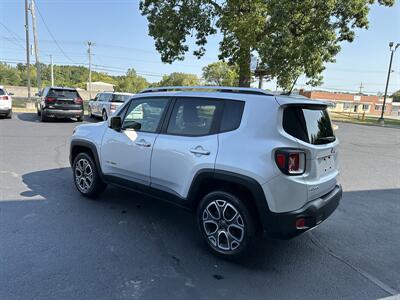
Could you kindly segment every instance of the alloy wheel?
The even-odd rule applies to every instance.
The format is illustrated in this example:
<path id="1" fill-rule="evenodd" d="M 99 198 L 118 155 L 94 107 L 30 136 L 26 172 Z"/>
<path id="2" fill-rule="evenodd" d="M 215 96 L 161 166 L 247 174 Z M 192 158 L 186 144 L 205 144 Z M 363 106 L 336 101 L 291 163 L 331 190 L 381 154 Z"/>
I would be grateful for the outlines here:
<path id="1" fill-rule="evenodd" d="M 84 158 L 80 158 L 77 162 L 75 166 L 75 178 L 78 188 L 82 191 L 80 192 L 86 193 L 91 187 L 93 183 L 93 171 L 91 166 L 88 160 Z"/>
<path id="2" fill-rule="evenodd" d="M 210 244 L 221 251 L 232 251 L 238 248 L 241 244 L 244 238 L 245 232 L 245 228 L 242 216 L 234 206 L 225 200 L 214 200 L 204 209 L 202 217 L 203 227 L 207 238 Z"/>

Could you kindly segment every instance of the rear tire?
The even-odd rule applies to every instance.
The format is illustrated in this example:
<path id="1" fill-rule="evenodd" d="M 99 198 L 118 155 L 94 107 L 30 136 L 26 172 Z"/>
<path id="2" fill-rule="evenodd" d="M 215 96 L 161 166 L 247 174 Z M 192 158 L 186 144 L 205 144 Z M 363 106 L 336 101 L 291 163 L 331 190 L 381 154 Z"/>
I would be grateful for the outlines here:
<path id="1" fill-rule="evenodd" d="M 89 118 L 93 118 L 92 110 L 91 109 L 89 105 L 88 110 L 88 114 Z"/>
<path id="2" fill-rule="evenodd" d="M 6 117 L 8 119 L 12 119 L 12 111 L 10 111 Z"/>
<path id="3" fill-rule="evenodd" d="M 212 253 L 225 259 L 232 260 L 239 258 L 247 251 L 254 238 L 256 230 L 254 220 L 249 210 L 238 197 L 230 193 L 222 191 L 215 191 L 208 194 L 201 200 L 197 212 L 197 219 L 201 237 L 208 246 Z"/>
<path id="4" fill-rule="evenodd" d="M 83 121 L 83 117 L 78 117 L 77 120 L 77 122 L 82 122 Z"/>
<path id="5" fill-rule="evenodd" d="M 103 109 L 102 116 L 103 121 L 107 121 L 108 117 L 107 114 L 108 113 L 104 110 Z"/>
<path id="6" fill-rule="evenodd" d="M 78 154 L 75 158 L 73 164 L 73 176 L 75 185 L 78 191 L 84 196 L 89 198 L 93 198 L 99 195 L 106 188 L 106 184 L 102 181 L 95 163 L 91 156 L 84 152 Z"/>
<path id="7" fill-rule="evenodd" d="M 41 112 L 40 117 L 40 121 L 43 122 L 48 122 L 49 120 L 50 119 L 46 116 L 45 115 L 43 112 Z"/>

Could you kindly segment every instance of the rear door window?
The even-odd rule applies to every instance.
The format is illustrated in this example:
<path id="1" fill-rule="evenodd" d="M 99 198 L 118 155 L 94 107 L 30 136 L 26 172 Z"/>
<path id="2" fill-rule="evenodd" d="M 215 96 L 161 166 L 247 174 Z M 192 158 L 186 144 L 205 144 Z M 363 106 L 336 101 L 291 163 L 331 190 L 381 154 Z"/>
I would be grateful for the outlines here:
<path id="1" fill-rule="evenodd" d="M 72 90 L 56 89 L 55 89 L 50 89 L 49 93 L 46 95 L 49 97 L 59 98 L 74 99 L 80 96 L 79 95 L 77 92 L 77 91 Z"/>
<path id="2" fill-rule="evenodd" d="M 222 120 L 221 118 L 221 123 L 220 132 L 224 132 L 231 131 L 237 129 L 240 125 L 242 117 L 244 106 L 245 103 L 243 101 L 229 100 L 224 100 L 224 106 Z"/>
<path id="3" fill-rule="evenodd" d="M 330 119 L 326 107 L 315 106 L 303 107 L 295 106 L 293 107 L 288 107 L 284 109 L 283 118 L 283 127 L 286 132 L 296 138 L 311 144 L 326 144 L 335 141 L 335 137 L 332 128 Z"/>
<path id="4" fill-rule="evenodd" d="M 218 117 L 218 112 L 222 106 L 222 101 L 200 98 L 201 99 L 191 98 L 181 98 L 176 101 L 167 129 L 167 133 L 170 134 L 188 136 L 201 136 L 216 133 Z"/>

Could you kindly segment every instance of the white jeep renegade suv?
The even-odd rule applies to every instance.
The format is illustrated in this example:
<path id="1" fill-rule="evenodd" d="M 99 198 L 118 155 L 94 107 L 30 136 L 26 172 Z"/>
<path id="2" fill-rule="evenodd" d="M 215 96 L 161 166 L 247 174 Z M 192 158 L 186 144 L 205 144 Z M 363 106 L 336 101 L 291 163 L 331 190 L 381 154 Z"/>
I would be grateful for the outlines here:
<path id="1" fill-rule="evenodd" d="M 258 89 L 210 87 L 165 87 L 145 90 L 122 105 L 107 122 L 77 126 L 72 137 L 70 152 L 70 162 L 73 169 L 74 181 L 79 192 L 88 197 L 96 196 L 110 183 L 136 190 L 186 207 L 196 212 L 201 236 L 213 252 L 227 258 L 236 258 L 244 252 L 256 234 L 267 234 L 273 237 L 285 239 L 293 237 L 321 223 L 337 208 L 343 192 L 338 181 L 337 140 L 333 133 L 326 103 L 296 97 L 273 95 Z"/>

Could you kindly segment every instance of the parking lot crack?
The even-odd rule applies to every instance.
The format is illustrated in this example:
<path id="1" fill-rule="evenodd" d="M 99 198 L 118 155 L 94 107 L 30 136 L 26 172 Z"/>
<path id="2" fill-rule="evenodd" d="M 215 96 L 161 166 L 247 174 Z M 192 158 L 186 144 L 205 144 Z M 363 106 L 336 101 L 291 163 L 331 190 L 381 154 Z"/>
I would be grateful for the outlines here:
<path id="1" fill-rule="evenodd" d="M 339 255 L 335 253 L 329 248 L 321 243 L 311 232 L 308 232 L 307 236 L 308 236 L 311 242 L 317 247 L 332 257 L 338 260 L 346 265 L 375 285 L 390 295 L 395 295 L 399 294 L 399 291 L 395 290 L 372 275 L 364 270 L 351 263 Z"/>

